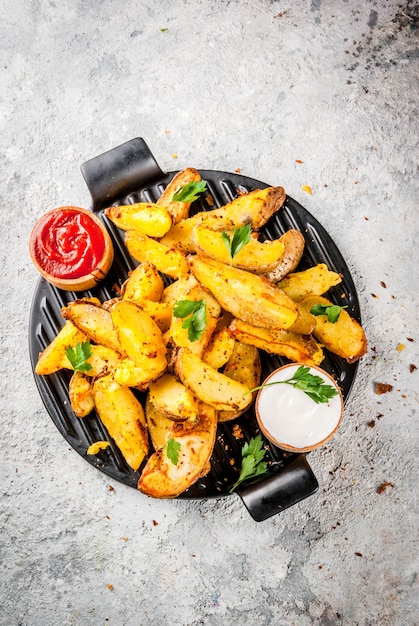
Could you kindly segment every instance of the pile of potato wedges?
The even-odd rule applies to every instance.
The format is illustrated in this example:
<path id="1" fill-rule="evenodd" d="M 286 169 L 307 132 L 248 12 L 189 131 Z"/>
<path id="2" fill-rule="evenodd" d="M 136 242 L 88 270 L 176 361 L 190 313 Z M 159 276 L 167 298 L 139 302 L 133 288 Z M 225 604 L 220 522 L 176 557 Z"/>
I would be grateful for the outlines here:
<path id="1" fill-rule="evenodd" d="M 291 229 L 274 241 L 258 241 L 258 232 L 284 204 L 286 191 L 281 187 L 271 187 L 240 195 L 225 206 L 189 215 L 191 202 L 173 200 L 176 190 L 201 178 L 197 170 L 190 168 L 176 175 L 155 204 L 145 203 L 109 207 L 104 214 L 124 232 L 127 249 L 139 265 L 130 273 L 117 298 L 101 303 L 97 298 L 82 298 L 69 303 L 62 310 L 64 325 L 53 341 L 39 356 L 35 371 L 39 375 L 48 375 L 62 368 L 73 369 L 66 351 L 85 341 L 92 345 L 88 371 L 73 371 L 69 387 L 69 396 L 74 413 L 81 419 L 95 411 L 130 467 L 141 472 L 138 487 L 146 495 L 159 498 L 176 497 L 209 471 L 218 422 L 236 419 L 250 408 L 261 380 L 260 350 L 306 365 L 321 365 L 325 349 L 352 363 L 366 353 L 366 339 L 362 327 L 343 309 L 334 324 L 324 315 L 311 314 L 314 305 L 333 305 L 323 294 L 341 281 L 341 276 L 321 264 L 300 272 L 296 271 L 304 250 L 305 240 L 299 231 Z M 174 314 L 176 304 L 183 301 L 204 302 L 205 320 L 197 338 L 191 339 L 185 319 Z M 247 225 L 251 226 L 251 238 L 233 258 L 222 238 Z M 146 394 L 145 402 L 139 402 L 138 390 Z"/>

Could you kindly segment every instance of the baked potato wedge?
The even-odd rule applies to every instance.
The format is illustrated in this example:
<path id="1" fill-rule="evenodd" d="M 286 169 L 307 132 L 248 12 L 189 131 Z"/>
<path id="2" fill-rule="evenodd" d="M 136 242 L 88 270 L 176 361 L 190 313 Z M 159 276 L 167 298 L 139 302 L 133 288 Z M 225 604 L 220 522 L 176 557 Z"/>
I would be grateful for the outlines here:
<path id="1" fill-rule="evenodd" d="M 46 375 L 51 374 L 63 368 L 69 369 L 73 369 L 66 355 L 66 348 L 70 346 L 73 347 L 79 343 L 89 341 L 89 337 L 75 326 L 71 321 L 66 321 L 64 325 L 56 336 L 46 348 L 39 355 L 35 368 L 35 373 L 39 375 Z"/>
<path id="2" fill-rule="evenodd" d="M 235 340 L 228 327 L 221 327 L 214 332 L 207 347 L 203 355 L 203 360 L 214 369 L 218 369 L 225 365 L 231 356 L 235 346 Z"/>
<path id="3" fill-rule="evenodd" d="M 191 253 L 195 253 L 195 247 L 192 239 L 192 235 L 195 227 L 201 222 L 203 213 L 202 212 L 196 214 L 190 218 L 184 219 L 173 225 L 169 232 L 160 240 L 160 243 L 168 247 L 168 248 L 177 250 L 185 255 Z"/>
<path id="4" fill-rule="evenodd" d="M 160 274 L 154 265 L 146 261 L 137 266 L 130 274 L 129 277 L 122 286 L 122 299 L 137 302 L 141 302 L 145 300 L 150 300 L 155 302 L 159 302 L 162 296 L 164 289 L 164 283 Z"/>
<path id="5" fill-rule="evenodd" d="M 75 415 L 80 418 L 83 418 L 90 414 L 95 408 L 93 392 L 93 384 L 92 379 L 87 378 L 81 371 L 74 371 L 69 384 L 69 397 L 72 409 Z"/>
<path id="6" fill-rule="evenodd" d="M 275 283 L 277 283 L 283 279 L 287 274 L 296 270 L 303 254 L 305 246 L 305 239 L 301 232 L 295 229 L 290 229 L 278 239 L 284 244 L 285 249 L 283 255 L 275 267 L 265 274 L 266 278 Z"/>
<path id="7" fill-rule="evenodd" d="M 227 204 L 220 208 L 201 213 L 201 223 L 205 226 L 214 230 L 233 230 L 235 226 L 238 228 L 247 224 L 251 224 L 253 231 L 257 231 L 283 206 L 286 197 L 284 187 L 269 187 L 259 190 L 255 190 L 239 196 Z"/>
<path id="8" fill-rule="evenodd" d="M 86 299 L 80 299 L 69 303 L 62 310 L 63 319 L 69 320 L 80 330 L 86 334 L 94 343 L 100 344 L 118 352 L 124 354 L 116 331 L 113 324 L 110 311 Z"/>
<path id="9" fill-rule="evenodd" d="M 167 366 L 166 355 L 166 347 L 161 330 L 148 313 L 132 302 L 126 301 L 121 301 L 115 305 L 111 312 L 111 317 L 121 345 L 124 351 L 139 367 L 143 368 L 146 373 L 146 377 L 148 380 L 148 372 L 153 372 L 156 377 L 164 372 Z"/>
<path id="10" fill-rule="evenodd" d="M 171 374 L 165 374 L 150 384 L 148 397 L 156 410 L 173 420 L 178 421 L 183 421 L 187 420 L 194 421 L 198 420 L 199 414 L 198 401 L 188 388 Z"/>
<path id="11" fill-rule="evenodd" d="M 157 204 L 160 206 L 166 207 L 171 217 L 173 224 L 175 224 L 188 217 L 191 202 L 183 202 L 173 201 L 173 196 L 180 187 L 184 187 L 188 183 L 201 181 L 201 177 L 198 171 L 193 168 L 188 168 L 177 173 L 169 183 L 159 199 Z"/>
<path id="12" fill-rule="evenodd" d="M 119 385 L 114 379 L 112 375 L 108 375 L 95 380 L 93 387 L 93 392 L 95 407 L 100 419 L 122 454 L 128 465 L 134 470 L 138 469 L 149 451 L 148 436 L 144 411 L 142 406 L 128 387 Z"/>
<path id="13" fill-rule="evenodd" d="M 362 328 L 358 322 L 350 316 L 346 310 L 342 309 L 338 319 L 335 323 L 329 322 L 327 315 L 319 315 L 315 317 L 316 321 L 316 325 L 313 333 L 318 340 L 322 343 L 327 350 L 341 357 L 350 363 L 357 361 L 366 353 L 367 347 L 367 342 L 365 334 Z M 323 296 L 311 295 L 303 299 L 300 304 L 309 311 L 316 305 L 329 306 L 333 306 L 333 303 Z"/>
<path id="14" fill-rule="evenodd" d="M 199 420 L 195 423 L 187 421 L 183 422 L 172 422 L 172 427 L 166 430 L 167 423 L 160 430 L 159 437 L 161 442 L 166 432 L 166 441 L 149 459 L 141 474 L 138 487 L 141 492 L 149 496 L 157 498 L 173 498 L 182 493 L 209 469 L 209 464 L 215 441 L 217 425 L 217 414 L 214 408 L 199 402 Z M 176 464 L 168 455 L 168 445 L 170 441 L 178 446 L 178 456 Z M 154 412 L 153 419 L 158 420 L 158 412 Z"/>
<path id="15" fill-rule="evenodd" d="M 261 375 L 261 363 L 259 351 L 257 348 L 249 344 L 245 344 L 239 341 L 235 341 L 233 352 L 223 370 L 224 375 L 243 384 L 249 389 L 253 389 L 260 385 Z M 257 392 L 248 393 L 248 405 L 239 410 L 223 410 L 218 412 L 218 422 L 224 422 L 229 421 L 238 417 L 251 406 Z"/>
<path id="16" fill-rule="evenodd" d="M 155 265 L 159 271 L 173 278 L 178 278 L 187 273 L 188 269 L 185 256 L 178 250 L 173 249 L 160 242 L 138 232 L 129 229 L 125 234 L 125 243 L 131 256 L 141 263 L 147 261 Z"/>
<path id="17" fill-rule="evenodd" d="M 203 402 L 212 406 L 218 410 L 239 410 L 248 406 L 248 394 L 249 388 L 240 382 L 234 380 L 212 368 L 195 354 L 185 347 L 178 351 L 175 366 L 176 373 L 185 386 L 189 388 L 194 395 Z"/>
<path id="18" fill-rule="evenodd" d="M 290 298 L 274 285 L 264 278 L 241 269 L 231 267 L 213 260 L 197 256 L 187 256 L 189 266 L 195 276 L 215 297 L 224 309 L 234 316 L 247 322 L 268 328 L 286 329 L 293 325 L 298 316 L 297 306 Z"/>
<path id="19" fill-rule="evenodd" d="M 265 351 L 270 354 L 276 354 L 287 358 L 292 361 L 302 363 L 306 365 L 320 365 L 324 358 L 324 355 L 321 347 L 311 335 L 301 335 L 289 331 L 269 329 L 254 326 L 236 318 L 230 325 L 230 329 L 233 335 L 237 340 L 254 346 Z"/>
<path id="20" fill-rule="evenodd" d="M 290 273 L 276 285 L 281 289 L 292 299 L 296 302 L 300 302 L 304 298 L 309 295 L 324 295 L 330 288 L 339 284 L 342 280 L 341 276 L 337 273 L 329 270 L 326 264 L 322 263 L 303 271 Z"/>
<path id="21" fill-rule="evenodd" d="M 144 202 L 134 204 L 108 207 L 105 211 L 105 215 L 119 228 L 123 230 L 134 230 L 150 237 L 157 238 L 163 237 L 170 229 L 172 225 L 172 218 L 167 208 L 162 205 Z"/>
<path id="22" fill-rule="evenodd" d="M 230 254 L 222 238 L 222 233 L 211 230 L 203 225 L 198 225 L 193 229 L 192 236 L 192 240 L 196 253 L 217 261 L 256 273 L 263 274 L 269 271 L 275 267 L 284 253 L 285 247 L 283 243 L 279 240 L 266 241 L 262 243 L 253 238 L 231 259 Z"/>

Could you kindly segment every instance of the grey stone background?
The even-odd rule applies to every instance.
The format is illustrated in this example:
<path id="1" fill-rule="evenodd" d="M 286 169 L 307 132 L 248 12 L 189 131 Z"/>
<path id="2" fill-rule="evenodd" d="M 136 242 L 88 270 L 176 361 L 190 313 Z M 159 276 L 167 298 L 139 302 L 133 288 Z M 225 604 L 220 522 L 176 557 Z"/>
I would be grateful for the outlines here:
<path id="1" fill-rule="evenodd" d="M 410 626 L 417 623 L 417 439 L 418 335 L 417 294 L 418 258 L 417 113 L 418 91 L 418 3 L 404 0 L 299 0 L 289 1 L 111 0 L 3 0 L 0 25 L 1 81 L 0 193 L 1 197 L 1 395 L 0 622 L 2 626 L 190 625 L 307 626 L 373 625 Z M 83 162 L 138 135 L 144 137 L 163 170 L 175 170 L 186 166 L 234 171 L 283 187 L 325 226 L 341 250 L 356 282 L 369 344 L 341 427 L 330 444 L 309 456 L 320 485 L 319 493 L 263 523 L 254 523 L 237 496 L 208 501 L 154 501 L 104 476 L 71 450 L 46 413 L 34 383 L 27 351 L 29 308 L 38 277 L 26 251 L 31 224 L 47 209 L 66 204 L 89 206 L 90 198 L 78 167 Z M 376 381 L 394 385 L 392 393 L 375 395 Z"/>

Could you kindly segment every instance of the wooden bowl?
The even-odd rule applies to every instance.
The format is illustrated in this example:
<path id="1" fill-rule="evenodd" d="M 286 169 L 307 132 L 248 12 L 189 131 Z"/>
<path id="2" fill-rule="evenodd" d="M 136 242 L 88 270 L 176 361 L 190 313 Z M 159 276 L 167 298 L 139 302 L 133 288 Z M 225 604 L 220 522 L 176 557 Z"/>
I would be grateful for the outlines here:
<path id="1" fill-rule="evenodd" d="M 31 259 L 38 271 L 48 282 L 61 289 L 69 291 L 83 291 L 93 288 L 104 279 L 111 267 L 114 256 L 112 241 L 105 227 L 95 214 L 83 208 L 71 206 L 65 206 L 48 211 L 36 222 L 30 234 L 29 249 Z"/>
<path id="2" fill-rule="evenodd" d="M 295 388 L 289 384 L 271 384 L 291 378 L 295 372 L 302 364 L 292 363 L 279 368 L 271 373 L 263 383 L 270 386 L 262 387 L 258 392 L 255 403 L 256 418 L 260 429 L 267 439 L 276 446 L 284 450 L 297 453 L 309 452 L 325 444 L 335 433 L 341 422 L 344 409 L 342 393 L 336 382 L 327 372 L 316 366 L 310 366 L 310 373 L 322 377 L 327 385 L 332 385 L 338 393 L 326 403 L 317 404 L 304 391 Z"/>

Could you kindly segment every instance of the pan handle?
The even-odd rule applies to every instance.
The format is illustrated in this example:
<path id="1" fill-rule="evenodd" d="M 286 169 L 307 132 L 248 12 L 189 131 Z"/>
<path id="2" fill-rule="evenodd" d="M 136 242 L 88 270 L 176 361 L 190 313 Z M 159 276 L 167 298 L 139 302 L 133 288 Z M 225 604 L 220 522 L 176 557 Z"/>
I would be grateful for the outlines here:
<path id="1" fill-rule="evenodd" d="M 160 168 L 143 138 L 135 138 L 110 150 L 82 164 L 81 171 L 90 192 L 93 202 L 92 207 L 93 211 L 98 211 L 105 207 L 112 205 L 115 201 L 130 194 L 145 185 L 163 177 L 164 173 Z"/>
<path id="2" fill-rule="evenodd" d="M 278 472 L 258 482 L 243 486 L 236 491 L 242 500 L 252 518 L 257 522 L 263 521 L 315 493 L 319 486 L 317 480 L 308 463 L 305 454 L 299 454 Z"/>

